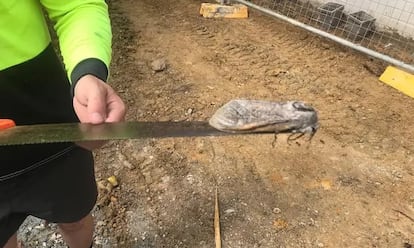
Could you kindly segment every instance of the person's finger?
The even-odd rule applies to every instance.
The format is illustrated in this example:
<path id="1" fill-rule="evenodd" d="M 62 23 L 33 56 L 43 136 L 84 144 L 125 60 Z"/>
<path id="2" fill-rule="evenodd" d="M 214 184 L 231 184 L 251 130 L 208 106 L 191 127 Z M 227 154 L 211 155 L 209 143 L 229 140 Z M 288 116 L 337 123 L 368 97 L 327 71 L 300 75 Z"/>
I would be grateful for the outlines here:
<path id="1" fill-rule="evenodd" d="M 116 122 L 123 121 L 125 116 L 126 110 L 125 106 L 123 102 L 120 97 L 114 94 L 115 95 L 112 95 L 109 103 L 107 107 L 107 117 L 105 121 L 108 122 Z"/>
<path id="2" fill-rule="evenodd" d="M 86 107 L 86 106 L 79 102 L 77 98 L 75 96 L 73 99 L 73 105 L 75 112 L 76 113 L 78 117 L 81 122 L 88 122 L 89 116 L 88 118 L 88 113 Z"/>
<path id="3" fill-rule="evenodd" d="M 107 117 L 107 113 L 106 92 L 100 90 L 96 90 L 89 93 L 88 92 L 87 101 L 87 110 L 89 117 L 89 122 L 93 124 L 99 124 L 104 122 Z"/>

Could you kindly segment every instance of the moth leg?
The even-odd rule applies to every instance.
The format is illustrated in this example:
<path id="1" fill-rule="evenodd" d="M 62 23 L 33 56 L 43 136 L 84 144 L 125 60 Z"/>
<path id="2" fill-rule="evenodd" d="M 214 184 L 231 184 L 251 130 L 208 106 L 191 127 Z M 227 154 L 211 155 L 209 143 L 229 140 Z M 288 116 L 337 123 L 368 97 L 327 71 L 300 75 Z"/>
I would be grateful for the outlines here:
<path id="1" fill-rule="evenodd" d="M 316 133 L 316 130 L 314 129 L 313 128 L 312 133 L 311 131 L 309 135 L 307 149 L 311 148 L 310 147 L 311 142 L 313 138 Z"/>
<path id="2" fill-rule="evenodd" d="M 309 138 L 308 139 L 308 140 L 310 143 L 316 133 L 316 130 L 313 130 L 310 134 Z"/>
<path id="3" fill-rule="evenodd" d="M 294 141 L 302 137 L 302 135 L 303 137 L 305 133 L 293 133 L 289 135 L 287 141 L 287 142 L 290 146 L 290 142 L 293 141 Z"/>
<path id="4" fill-rule="evenodd" d="M 290 134 L 287 139 L 287 143 L 290 147 L 291 143 L 290 144 L 291 141 L 291 136 L 295 134 Z"/>
<path id="5" fill-rule="evenodd" d="M 275 148 L 276 147 L 277 137 L 277 133 L 274 133 L 274 138 L 271 144 L 272 144 L 272 148 Z"/>

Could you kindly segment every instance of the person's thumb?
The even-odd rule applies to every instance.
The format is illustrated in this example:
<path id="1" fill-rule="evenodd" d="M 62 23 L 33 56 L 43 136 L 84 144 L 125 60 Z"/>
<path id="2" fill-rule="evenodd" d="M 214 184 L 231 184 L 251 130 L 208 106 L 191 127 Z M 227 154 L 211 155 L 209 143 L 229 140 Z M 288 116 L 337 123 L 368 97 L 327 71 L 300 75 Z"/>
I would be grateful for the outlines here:
<path id="1" fill-rule="evenodd" d="M 106 118 L 106 112 L 107 114 L 106 105 L 106 100 L 105 95 L 98 91 L 97 94 L 92 94 L 88 96 L 87 110 L 89 117 L 89 122 L 93 124 L 99 124 L 104 122 Z"/>

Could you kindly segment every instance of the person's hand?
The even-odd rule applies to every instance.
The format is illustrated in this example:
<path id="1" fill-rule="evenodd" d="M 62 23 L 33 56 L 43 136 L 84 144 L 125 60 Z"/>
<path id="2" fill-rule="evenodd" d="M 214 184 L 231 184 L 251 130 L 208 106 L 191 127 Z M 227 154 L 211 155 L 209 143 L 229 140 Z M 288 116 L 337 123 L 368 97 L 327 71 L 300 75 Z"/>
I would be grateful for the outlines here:
<path id="1" fill-rule="evenodd" d="M 86 75 L 79 79 L 75 87 L 73 102 L 74 109 L 80 121 L 84 123 L 100 124 L 106 122 L 116 122 L 124 120 L 126 110 L 123 102 L 113 89 L 107 84 L 96 77 L 91 75 Z"/>
<path id="2" fill-rule="evenodd" d="M 100 124 L 106 122 L 116 122 L 123 121 L 126 113 L 126 107 L 122 100 L 110 86 L 93 75 L 86 75 L 79 79 L 74 90 L 73 105 L 75 112 L 82 123 Z M 90 150 L 100 146 L 105 142 L 83 142 L 77 144 Z"/>

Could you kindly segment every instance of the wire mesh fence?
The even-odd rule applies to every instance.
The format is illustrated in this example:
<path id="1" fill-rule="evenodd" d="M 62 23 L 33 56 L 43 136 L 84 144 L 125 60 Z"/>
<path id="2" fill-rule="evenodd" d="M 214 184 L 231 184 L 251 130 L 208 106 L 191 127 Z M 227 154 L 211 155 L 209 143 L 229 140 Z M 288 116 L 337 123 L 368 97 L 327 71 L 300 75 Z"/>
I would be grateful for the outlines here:
<path id="1" fill-rule="evenodd" d="M 319 29 L 356 44 L 386 55 L 401 61 L 404 63 L 414 65 L 414 0 L 340 0 L 320 2 L 301 0 L 251 0 L 250 2 L 257 5 L 315 28 Z"/>

